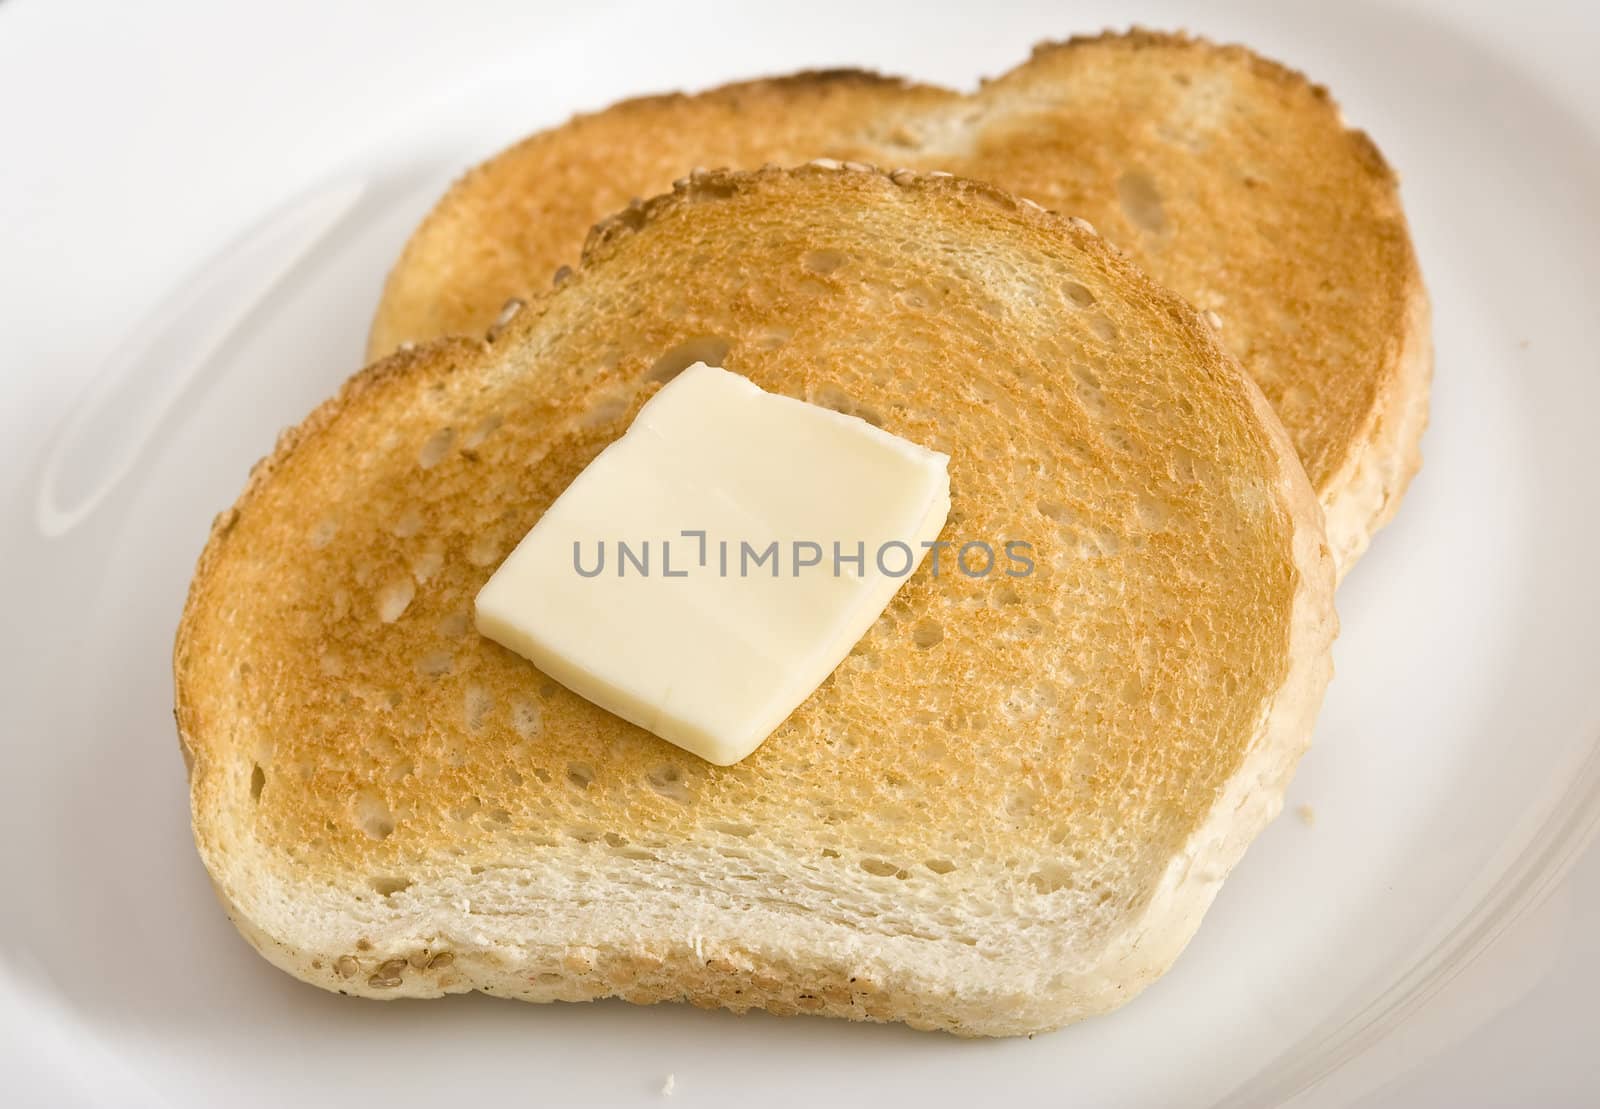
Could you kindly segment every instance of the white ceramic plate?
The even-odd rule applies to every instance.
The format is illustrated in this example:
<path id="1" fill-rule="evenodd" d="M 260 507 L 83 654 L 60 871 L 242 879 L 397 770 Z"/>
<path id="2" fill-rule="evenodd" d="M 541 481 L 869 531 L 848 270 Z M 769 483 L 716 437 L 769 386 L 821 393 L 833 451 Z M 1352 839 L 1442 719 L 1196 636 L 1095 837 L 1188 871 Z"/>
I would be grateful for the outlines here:
<path id="1" fill-rule="evenodd" d="M 446 1097 L 495 1104 L 657 1104 L 669 1073 L 678 1099 L 693 1106 L 1011 1103 L 1192 1106 L 1277 1104 L 1362 1056 L 1557 883 L 1600 820 L 1600 718 L 1593 673 L 1600 646 L 1600 575 L 1594 573 L 1600 481 L 1600 316 L 1584 298 L 1600 288 L 1600 115 L 1483 39 L 1417 7 L 1145 6 L 1139 19 L 1243 40 L 1326 81 L 1397 166 L 1435 308 L 1438 366 L 1425 466 L 1402 511 L 1342 589 L 1338 674 L 1285 815 L 1252 848 L 1174 972 L 1121 1012 L 1036 1040 L 970 1043 L 888 1027 L 607 1004 L 535 1007 L 476 997 L 395 1006 L 353 1002 L 294 983 L 251 953 L 216 906 L 189 839 L 183 775 L 170 718 L 170 643 L 188 577 L 212 515 L 232 501 L 251 462 L 356 367 L 376 287 L 408 229 L 457 170 L 526 131 L 627 94 L 813 65 L 861 63 L 963 85 L 1020 60 L 1031 41 L 1128 21 L 1122 6 L 958 10 L 814 5 L 782 13 L 684 2 L 617 6 L 510 42 L 430 106 L 390 119 L 382 141 L 353 140 L 343 163 L 254 217 L 235 243 L 201 264 L 115 352 L 95 386 L 40 449 L 13 460 L 0 561 L 7 619 L 0 645 L 9 744 L 0 792 L 8 840 L 0 864 L 0 1029 L 40 1104 L 433 1106 Z M 241 65 L 265 65 L 240 43 Z"/>

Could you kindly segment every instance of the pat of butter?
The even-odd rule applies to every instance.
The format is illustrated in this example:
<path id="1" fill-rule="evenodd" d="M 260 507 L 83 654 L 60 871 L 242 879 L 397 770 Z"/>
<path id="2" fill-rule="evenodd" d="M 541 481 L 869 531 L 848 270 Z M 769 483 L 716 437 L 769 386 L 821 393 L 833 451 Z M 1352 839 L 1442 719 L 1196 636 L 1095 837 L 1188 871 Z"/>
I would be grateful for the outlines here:
<path id="1" fill-rule="evenodd" d="M 647 401 L 626 433 L 600 453 L 557 499 L 476 597 L 476 627 L 584 698 L 712 762 L 726 766 L 747 756 L 821 684 L 874 622 L 935 541 L 950 509 L 947 457 L 838 412 L 768 393 L 738 375 L 697 362 Z"/>

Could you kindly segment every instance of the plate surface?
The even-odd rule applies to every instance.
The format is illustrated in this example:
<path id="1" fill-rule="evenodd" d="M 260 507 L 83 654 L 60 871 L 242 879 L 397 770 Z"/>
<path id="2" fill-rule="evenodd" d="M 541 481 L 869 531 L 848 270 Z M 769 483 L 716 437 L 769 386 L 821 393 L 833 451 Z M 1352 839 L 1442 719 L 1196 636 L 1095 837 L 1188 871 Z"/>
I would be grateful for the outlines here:
<path id="1" fill-rule="evenodd" d="M 1410 1063 L 1382 1058 L 1386 1039 L 1558 886 L 1600 819 L 1600 708 L 1592 673 L 1600 651 L 1599 501 L 1600 315 L 1584 297 L 1600 286 L 1600 94 L 1585 102 L 1472 17 L 1419 6 L 1142 5 L 1137 20 L 1246 41 L 1326 82 L 1397 167 L 1434 305 L 1438 364 L 1425 464 L 1400 515 L 1341 589 L 1337 676 L 1284 815 L 1252 848 L 1174 971 L 1122 1012 L 1035 1040 L 971 1043 L 889 1027 L 620 1005 L 530 1007 L 479 997 L 387 1006 L 352 1002 L 299 985 L 254 956 L 219 911 L 189 839 L 184 783 L 170 716 L 171 635 L 210 516 L 231 502 L 253 460 L 356 367 L 378 284 L 409 228 L 458 170 L 527 131 L 625 95 L 815 65 L 857 63 L 966 86 L 1021 59 L 1032 41 L 1129 21 L 1126 5 L 994 8 L 826 5 L 773 14 L 747 4 L 610 5 L 558 23 L 496 4 L 476 31 L 402 5 L 378 31 L 341 23 L 325 28 L 357 73 L 392 74 L 384 49 L 439 52 L 410 95 L 377 97 L 312 70 L 279 75 L 318 17 L 290 6 L 280 27 L 238 48 L 231 79 L 310 121 L 321 97 L 383 107 L 381 126 L 328 108 L 353 139 L 306 124 L 305 158 L 274 176 L 255 171 L 233 206 L 202 198 L 210 237 L 188 237 L 190 276 L 140 303 L 148 318 L 118 339 L 102 333 L 98 382 L 72 404 L 49 356 L 0 382 L 8 405 L 26 400 L 56 431 L 10 413 L 0 554 L 9 633 L 0 643 L 11 742 L 0 798 L 11 831 L 0 859 L 0 1054 L 40 1104 L 259 1105 L 381 1102 L 395 1109 L 461 1096 L 536 1104 L 658 1104 L 667 1074 L 682 1102 L 702 1106 L 1009 1102 L 1187 1106 L 1276 1104 L 1332 1073 L 1310 1102 L 1345 1103 Z M 41 259 L 40 225 L 72 235 L 47 273 L 0 267 L 10 305 L 0 350 L 53 350 L 46 291 L 68 270 L 102 261 L 87 231 L 49 205 L 51 173 L 1 192 L 0 258 Z M 1553 932 L 1532 942 L 1537 958 L 1495 996 L 1517 996 L 1558 964 L 1569 939 Z M 208 172 L 251 138 L 236 131 L 184 148 L 191 172 Z M 0 27 L 60 52 L 65 25 L 4 10 Z M 44 145 L 28 153 L 81 176 L 93 160 Z M 169 245 L 189 233 L 175 208 L 143 237 Z M 1433 1052 L 1493 1017 L 1494 1005 L 1432 1046 Z M 132 152 L 131 171 L 168 172 L 153 154 Z M 294 158 L 294 142 L 266 129 L 277 157 Z"/>

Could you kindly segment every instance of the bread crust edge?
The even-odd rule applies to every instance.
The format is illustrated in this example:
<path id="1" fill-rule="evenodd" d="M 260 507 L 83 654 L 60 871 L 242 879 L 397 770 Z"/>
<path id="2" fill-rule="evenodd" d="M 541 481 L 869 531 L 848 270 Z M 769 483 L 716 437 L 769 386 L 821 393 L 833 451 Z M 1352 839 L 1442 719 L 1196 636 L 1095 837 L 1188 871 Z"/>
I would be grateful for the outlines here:
<path id="1" fill-rule="evenodd" d="M 1419 271 L 1414 264 L 1406 293 L 1406 327 L 1391 374 L 1386 375 L 1367 420 L 1367 429 L 1321 492 L 1329 542 L 1334 554 L 1340 582 L 1366 551 L 1378 532 L 1394 517 L 1411 482 L 1422 466 L 1421 442 L 1429 417 L 1434 359 L 1430 302 Z"/>

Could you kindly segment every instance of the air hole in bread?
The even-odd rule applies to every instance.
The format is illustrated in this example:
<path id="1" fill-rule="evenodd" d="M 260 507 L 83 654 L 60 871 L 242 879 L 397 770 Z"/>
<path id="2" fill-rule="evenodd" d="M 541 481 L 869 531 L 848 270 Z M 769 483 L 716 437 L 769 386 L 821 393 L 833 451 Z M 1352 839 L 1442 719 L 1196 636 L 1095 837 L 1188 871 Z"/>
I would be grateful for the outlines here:
<path id="1" fill-rule="evenodd" d="M 850 652 L 850 657 L 857 669 L 867 671 L 877 670 L 881 665 L 881 656 L 875 647 L 863 641 L 857 644 Z"/>
<path id="2" fill-rule="evenodd" d="M 470 626 L 468 616 L 465 611 L 456 611 L 445 616 L 437 623 L 437 633 L 446 638 L 458 638 L 466 634 Z"/>
<path id="3" fill-rule="evenodd" d="M 1165 504 L 1150 495 L 1146 494 L 1140 497 L 1137 506 L 1137 514 L 1141 523 L 1149 530 L 1157 530 L 1165 526 L 1169 517 L 1169 510 Z"/>
<path id="4" fill-rule="evenodd" d="M 385 989 L 399 987 L 403 982 L 403 975 L 406 965 L 406 959 L 393 959 L 387 961 L 380 966 L 377 971 L 368 978 L 368 985 L 373 988 Z"/>
<path id="5" fill-rule="evenodd" d="M 1106 443 L 1114 449 L 1125 455 L 1136 458 L 1140 453 L 1139 449 L 1131 437 L 1122 429 L 1118 427 L 1112 427 L 1105 430 L 1103 436 Z"/>
<path id="6" fill-rule="evenodd" d="M 859 865 L 861 869 L 875 876 L 886 877 L 893 877 L 903 880 L 909 877 L 908 872 L 894 863 L 886 860 L 875 858 L 867 858 L 860 861 Z"/>
<path id="7" fill-rule="evenodd" d="M 1123 682 L 1118 694 L 1124 703 L 1133 706 L 1137 706 L 1143 704 L 1143 682 L 1137 673 L 1130 673 Z"/>
<path id="8" fill-rule="evenodd" d="M 677 765 L 668 763 L 657 766 L 646 775 L 647 782 L 656 793 L 673 800 L 684 801 L 689 800 L 689 791 L 683 779 L 683 772 Z"/>
<path id="9" fill-rule="evenodd" d="M 567 780 L 573 785 L 580 789 L 586 789 L 594 782 L 595 772 L 590 765 L 580 762 L 576 762 L 567 764 L 566 771 Z"/>
<path id="10" fill-rule="evenodd" d="M 377 596 L 377 614 L 381 622 L 386 624 L 393 623 L 405 612 L 415 595 L 415 584 L 409 576 L 391 580 L 379 589 Z"/>
<path id="11" fill-rule="evenodd" d="M 837 384 L 827 383 L 812 390 L 809 399 L 811 403 L 847 415 L 859 418 L 872 425 L 881 427 L 883 423 L 882 415 L 874 409 L 863 404 L 844 389 Z"/>
<path id="12" fill-rule="evenodd" d="M 395 823 L 391 812 L 382 798 L 372 793 L 362 793 L 356 797 L 356 815 L 361 828 L 368 837 L 380 841 L 389 837 L 395 831 Z"/>
<path id="13" fill-rule="evenodd" d="M 842 388 L 835 384 L 829 383 L 818 386 L 810 391 L 808 399 L 812 404 L 838 412 L 847 414 L 851 412 L 855 403 L 852 397 Z"/>
<path id="14" fill-rule="evenodd" d="M 264 770 L 258 762 L 252 766 L 250 781 L 250 794 L 252 801 L 259 801 L 266 782 L 266 778 Z"/>
<path id="15" fill-rule="evenodd" d="M 1061 524 L 1069 523 L 1072 518 L 1072 514 L 1066 506 L 1051 500 L 1042 499 L 1036 502 L 1036 507 L 1040 514 L 1051 520 Z"/>
<path id="16" fill-rule="evenodd" d="M 474 731 L 480 730 L 487 721 L 494 707 L 493 698 L 485 687 L 475 684 L 467 686 L 463 696 L 463 719 L 467 728 Z"/>
<path id="17" fill-rule="evenodd" d="M 406 890 L 413 884 L 411 879 L 402 877 L 386 876 L 379 876 L 370 879 L 371 888 L 380 895 L 386 898 Z"/>
<path id="18" fill-rule="evenodd" d="M 1067 281 L 1062 286 L 1062 290 L 1072 304 L 1080 308 L 1089 308 L 1097 303 L 1095 296 L 1086 286 L 1074 281 Z"/>
<path id="19" fill-rule="evenodd" d="M 1116 536 L 1104 529 L 1094 529 L 1081 535 L 1079 544 L 1080 552 L 1084 557 L 1092 559 L 1110 557 L 1116 555 L 1120 548 L 1120 543 Z"/>
<path id="20" fill-rule="evenodd" d="M 825 275 L 834 272 L 843 266 L 847 260 L 847 256 L 837 250 L 825 249 L 808 251 L 803 257 L 802 264 L 805 269 L 815 273 Z"/>
<path id="21" fill-rule="evenodd" d="M 1028 816 L 1036 806 L 1040 798 L 1039 793 L 1030 786 L 1023 785 L 1012 789 L 1005 798 L 1005 810 L 1011 817 L 1020 818 Z M 1032 709 L 1031 701 L 1025 698 L 1021 703 Z M 1033 715 L 1038 715 L 1035 708 Z"/>
<path id="22" fill-rule="evenodd" d="M 1073 362 L 1070 366 L 1072 375 L 1081 385 L 1098 391 L 1101 387 L 1101 381 L 1097 374 L 1088 366 L 1080 362 Z"/>
<path id="23" fill-rule="evenodd" d="M 1168 224 L 1161 196 L 1152 178 L 1146 173 L 1134 169 L 1121 175 L 1117 183 L 1118 199 L 1124 213 L 1136 227 L 1153 234 L 1162 234 L 1167 230 Z"/>
<path id="24" fill-rule="evenodd" d="M 338 529 L 338 522 L 331 518 L 323 518 L 316 523 L 311 530 L 309 541 L 313 550 L 321 550 L 329 545 L 336 534 Z"/>
<path id="25" fill-rule="evenodd" d="M 937 874 L 943 875 L 951 873 L 957 868 L 951 860 L 937 858 L 926 860 L 924 864 L 927 868 Z"/>
<path id="26" fill-rule="evenodd" d="M 944 627 L 938 620 L 930 618 L 923 618 L 914 626 L 912 634 L 913 641 L 918 648 L 927 649 L 939 644 L 944 638 Z"/>
<path id="27" fill-rule="evenodd" d="M 442 568 L 444 559 L 442 546 L 436 539 L 412 559 L 411 566 L 412 573 L 417 582 L 425 583 Z"/>
<path id="28" fill-rule="evenodd" d="M 809 297 L 814 298 L 821 298 L 834 292 L 833 287 L 816 276 L 807 276 L 791 283 L 789 288 L 791 295 L 797 298 Z"/>
<path id="29" fill-rule="evenodd" d="M 433 468 L 445 458 L 452 444 L 454 437 L 454 429 L 446 427 L 438 431 L 425 442 L 418 452 L 418 465 L 425 470 Z"/>
<path id="30" fill-rule="evenodd" d="M 1037 893 L 1048 894 L 1070 886 L 1072 879 L 1071 871 L 1057 863 L 1046 863 L 1028 877 L 1028 883 Z"/>
<path id="31" fill-rule="evenodd" d="M 481 445 L 485 439 L 500 427 L 503 421 L 499 415 L 491 414 L 481 420 L 463 436 L 462 445 L 464 449 L 474 449 Z"/>
<path id="32" fill-rule="evenodd" d="M 1108 406 L 1105 396 L 1100 389 L 1086 384 L 1080 384 L 1075 391 L 1085 411 L 1091 415 L 1098 417 L 1106 416 Z"/>
<path id="33" fill-rule="evenodd" d="M 1115 326 L 1109 319 L 1102 315 L 1097 314 L 1090 317 L 1088 321 L 1091 332 L 1102 341 L 1109 343 L 1114 341 L 1117 337 L 1117 331 Z"/>
<path id="34" fill-rule="evenodd" d="M 437 649 L 425 653 L 417 660 L 416 669 L 419 674 L 426 677 L 441 677 L 449 674 L 453 668 L 453 656 L 448 650 Z"/>
<path id="35" fill-rule="evenodd" d="M 540 733 L 542 720 L 539 706 L 530 699 L 518 697 L 511 704 L 511 722 L 514 730 L 522 739 L 529 739 Z M 548 775 L 544 775 L 544 780 L 548 780 Z"/>
<path id="36" fill-rule="evenodd" d="M 740 823 L 724 823 L 711 824 L 712 829 L 725 834 L 741 838 L 753 835 L 756 829 L 751 825 Z"/>
<path id="37" fill-rule="evenodd" d="M 687 340 L 670 349 L 657 358 L 646 375 L 646 381 L 669 382 L 685 369 L 697 362 L 703 362 L 708 365 L 722 367 L 731 345 L 727 339 L 716 336 L 699 336 Z"/>

